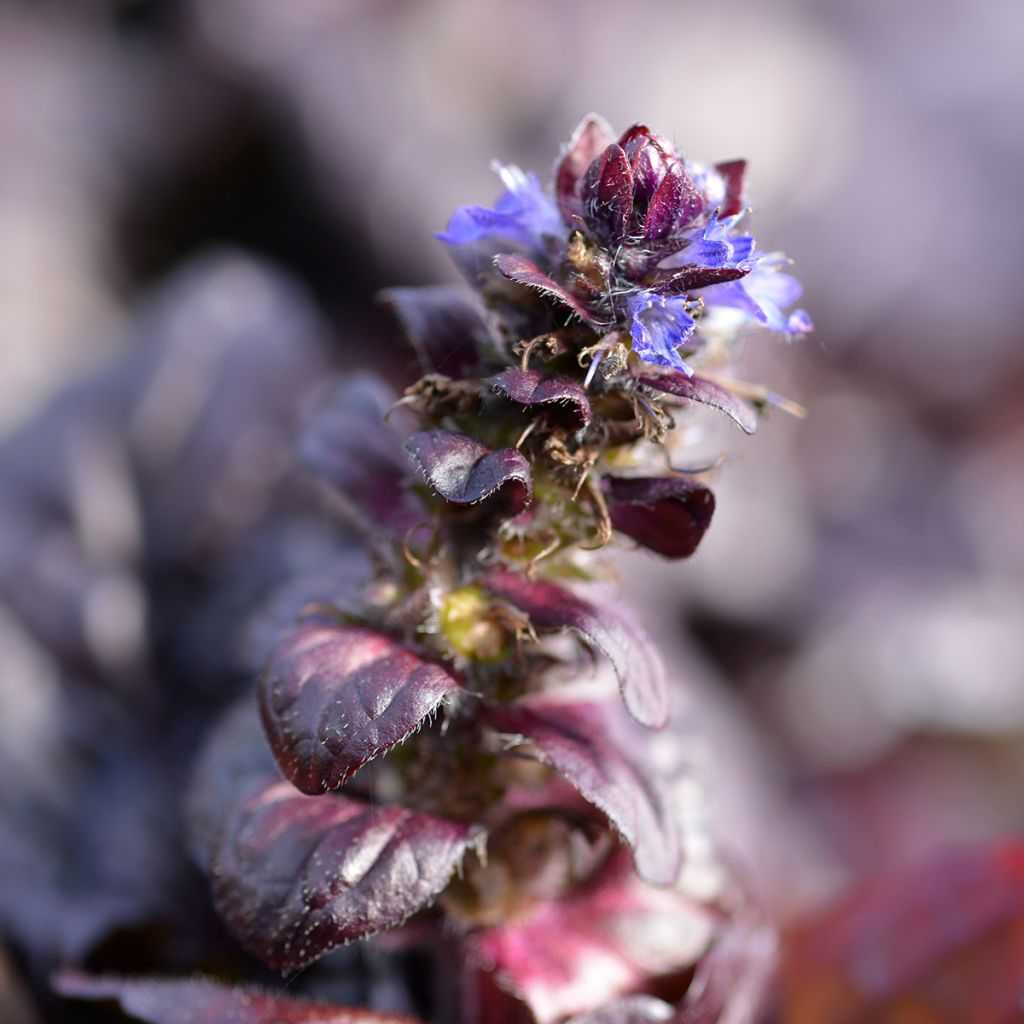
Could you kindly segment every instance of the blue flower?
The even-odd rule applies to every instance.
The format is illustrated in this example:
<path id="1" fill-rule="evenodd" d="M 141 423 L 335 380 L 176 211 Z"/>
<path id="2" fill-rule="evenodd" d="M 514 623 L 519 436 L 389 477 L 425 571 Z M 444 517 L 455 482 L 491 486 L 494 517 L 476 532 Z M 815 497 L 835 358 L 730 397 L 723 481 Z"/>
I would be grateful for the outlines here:
<path id="1" fill-rule="evenodd" d="M 755 243 L 753 236 L 743 235 L 730 237 L 730 232 L 735 229 L 743 214 L 738 214 L 719 221 L 719 213 L 716 208 L 703 226 L 682 236 L 689 239 L 689 243 L 684 249 L 663 261 L 661 267 L 670 268 L 694 264 L 707 268 L 735 267 L 745 263 L 752 258 Z"/>
<path id="2" fill-rule="evenodd" d="M 754 266 L 747 276 L 739 280 L 708 287 L 700 292 L 707 306 L 731 307 L 739 310 L 769 329 L 789 334 L 808 333 L 814 329 L 807 311 L 798 309 L 787 315 L 783 309 L 795 303 L 802 294 L 802 286 L 796 278 L 778 269 L 787 262 L 777 254 L 763 254 L 754 258 Z"/>
<path id="3" fill-rule="evenodd" d="M 645 362 L 675 368 L 690 376 L 693 372 L 676 350 L 687 341 L 694 332 L 697 323 L 690 314 L 693 305 L 685 295 L 666 297 L 650 291 L 641 290 L 629 298 L 627 307 L 631 322 L 632 350 Z"/>
<path id="4" fill-rule="evenodd" d="M 532 249 L 541 248 L 544 235 L 565 236 L 566 228 L 556 204 L 544 191 L 536 174 L 524 172 L 516 166 L 493 164 L 494 168 L 506 189 L 492 208 L 475 205 L 461 207 L 454 212 L 445 231 L 435 234 L 438 239 L 450 245 L 463 245 L 489 238 L 498 238 Z"/>

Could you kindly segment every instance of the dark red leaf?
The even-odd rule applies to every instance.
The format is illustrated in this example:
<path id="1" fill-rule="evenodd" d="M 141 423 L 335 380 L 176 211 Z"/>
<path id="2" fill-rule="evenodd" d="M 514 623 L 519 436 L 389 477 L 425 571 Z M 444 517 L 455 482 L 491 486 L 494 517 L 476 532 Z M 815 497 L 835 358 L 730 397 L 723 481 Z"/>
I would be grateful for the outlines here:
<path id="1" fill-rule="evenodd" d="M 472 934 L 466 942 L 470 963 L 494 972 L 498 984 L 527 1003 L 539 1024 L 553 1024 L 569 1016 L 596 1012 L 618 998 L 650 985 L 653 978 L 683 970 L 696 962 L 705 951 L 713 931 L 712 915 L 674 890 L 651 887 L 637 879 L 627 858 L 614 858 L 598 876 L 561 899 L 539 902 L 513 921 Z"/>
<path id="2" fill-rule="evenodd" d="M 477 834 L 475 827 L 407 809 L 335 795 L 305 796 L 277 775 L 265 741 L 261 742 L 258 715 L 247 701 L 235 708 L 210 739 L 199 761 L 186 803 L 191 842 L 198 861 L 212 880 L 216 908 L 243 946 L 274 968 L 294 971 L 337 946 L 397 925 L 430 903 L 443 889 Z"/>
<path id="3" fill-rule="evenodd" d="M 714 497 L 711 491 L 691 478 L 683 475 L 654 478 L 629 478 L 606 475 L 602 480 L 602 488 L 606 498 L 613 526 L 646 547 L 668 558 L 685 558 L 693 554 L 710 524 L 715 505 Z"/>
<path id="4" fill-rule="evenodd" d="M 217 909 L 243 945 L 275 969 L 297 970 L 339 945 L 398 925 L 430 903 L 445 887 L 474 837 L 470 826 L 396 806 L 373 805 L 336 795 L 312 797 L 299 794 L 288 782 L 272 782 L 232 809 L 223 826 L 211 871 Z"/>
<path id="5" fill-rule="evenodd" d="M 815 1024 L 838 1019 L 849 1024 L 893 1024 L 910 1020 L 941 1024 L 1010 1024 L 1020 1019 L 1024 953 L 1024 844 L 1011 844 L 948 851 L 929 862 L 867 882 L 820 920 L 807 923 L 787 944 L 783 973 L 784 1019 L 791 1024 Z"/>
<path id="6" fill-rule="evenodd" d="M 494 263 L 501 274 L 521 285 L 538 291 L 547 297 L 566 307 L 575 315 L 592 326 L 600 323 L 574 295 L 542 271 L 531 260 L 517 254 L 502 254 L 495 257 Z"/>
<path id="7" fill-rule="evenodd" d="M 634 853 L 638 872 L 648 881 L 657 885 L 670 885 L 677 879 L 681 863 L 679 834 L 669 812 L 654 769 L 643 761 L 644 740 L 634 724 L 619 722 L 613 708 L 594 703 L 567 704 L 535 695 L 515 704 L 489 709 L 487 723 L 502 733 L 523 737 L 533 743 L 541 758 L 559 771 L 585 798 L 603 812 Z"/>
<path id="8" fill-rule="evenodd" d="M 596 114 L 590 114 L 581 121 L 575 130 L 558 165 L 555 175 L 555 189 L 558 206 L 567 225 L 574 226 L 574 217 L 581 213 L 579 194 L 580 182 L 591 163 L 614 139 L 613 132 L 605 120 Z"/>
<path id="9" fill-rule="evenodd" d="M 723 386 L 695 375 L 691 377 L 679 371 L 672 371 L 664 373 L 644 373 L 637 376 L 638 382 L 650 388 L 717 409 L 725 413 L 746 433 L 752 434 L 756 431 L 758 422 L 754 408 Z"/>
<path id="10" fill-rule="evenodd" d="M 395 397 L 379 378 L 364 373 L 348 378 L 312 416 L 300 440 L 299 454 L 304 463 L 335 489 L 341 497 L 373 522 L 403 535 L 421 512 L 401 484 L 409 469 L 399 438 L 384 419 Z"/>
<path id="11" fill-rule="evenodd" d="M 481 366 L 481 352 L 490 346 L 490 335 L 481 311 L 465 290 L 450 285 L 387 289 L 379 293 L 378 299 L 394 313 L 416 353 L 424 373 L 441 373 L 455 380 L 470 376 Z"/>
<path id="12" fill-rule="evenodd" d="M 184 979 L 148 978 L 125 978 L 110 976 L 91 976 L 75 969 L 65 969 L 54 975 L 53 986 L 56 992 L 66 998 L 117 1001 L 125 1013 L 151 1024 L 416 1024 L 415 1019 L 404 1015 L 387 1014 L 361 1009 L 343 1008 L 267 992 L 256 988 L 222 985 L 201 977 Z"/>
<path id="13" fill-rule="evenodd" d="M 564 377 L 552 377 L 535 370 L 524 370 L 513 366 L 489 380 L 490 387 L 515 403 L 531 408 L 537 406 L 548 407 L 563 414 L 572 421 L 575 429 L 584 429 L 591 421 L 591 409 L 585 390 L 576 380 Z"/>
<path id="14" fill-rule="evenodd" d="M 459 506 L 475 505 L 497 495 L 504 499 L 505 511 L 509 516 L 517 514 L 529 505 L 532 499 L 532 478 L 529 463 L 519 450 L 508 448 L 493 451 L 477 440 L 462 434 L 441 430 L 414 433 L 405 443 L 405 447 L 417 464 L 428 484 L 446 501 Z"/>
<path id="15" fill-rule="evenodd" d="M 617 675 L 624 702 L 631 715 L 642 724 L 654 728 L 664 726 L 668 715 L 668 702 L 663 665 L 649 640 L 637 624 L 619 609 L 599 607 L 552 583 L 541 580 L 530 580 L 504 568 L 490 573 L 485 582 L 487 588 L 525 612 L 540 631 L 573 630 L 588 645 L 602 652 L 609 660 Z"/>
<path id="16" fill-rule="evenodd" d="M 632 210 L 633 194 L 633 179 L 625 154 L 619 145 L 613 144 L 607 147 L 601 155 L 591 163 L 584 178 L 581 195 L 585 220 L 601 239 L 613 243 L 621 239 L 626 232 Z"/>
<path id="17" fill-rule="evenodd" d="M 664 177 L 654 193 L 649 205 L 643 227 L 643 235 L 646 240 L 655 240 L 663 238 L 670 234 L 681 214 L 685 188 L 688 179 L 680 162 L 676 162 L 668 167 Z"/>
<path id="18" fill-rule="evenodd" d="M 675 226 L 681 227 L 686 226 L 704 211 L 705 202 L 704 197 L 684 170 L 682 184 L 682 194 L 679 207 L 679 216 Z"/>
<path id="19" fill-rule="evenodd" d="M 740 159 L 715 164 L 715 169 L 721 176 L 725 184 L 726 194 L 720 213 L 721 217 L 728 217 L 739 213 L 744 207 L 744 190 L 747 161 Z"/>
<path id="20" fill-rule="evenodd" d="M 404 740 L 437 710 L 446 695 L 457 689 L 460 683 L 442 666 L 422 660 L 390 636 L 362 626 L 345 626 L 319 618 L 300 623 L 284 635 L 277 645 L 258 685 L 263 721 L 279 766 L 292 783 L 305 793 L 315 794 L 339 788 L 363 765 Z"/>
<path id="21" fill-rule="evenodd" d="M 649 285 L 652 289 L 667 293 L 691 291 L 712 285 L 741 279 L 750 272 L 750 267 L 729 267 L 709 268 L 692 265 L 674 269 L 662 270 L 655 274 Z"/>

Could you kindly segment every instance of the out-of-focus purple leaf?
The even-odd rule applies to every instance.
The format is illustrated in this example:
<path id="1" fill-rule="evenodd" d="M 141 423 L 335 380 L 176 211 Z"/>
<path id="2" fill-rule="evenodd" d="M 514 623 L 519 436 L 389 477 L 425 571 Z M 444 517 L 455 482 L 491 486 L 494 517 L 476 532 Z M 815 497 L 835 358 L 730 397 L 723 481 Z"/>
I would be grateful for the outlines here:
<path id="1" fill-rule="evenodd" d="M 150 1024 L 416 1024 L 415 1019 L 404 1015 L 385 1014 L 362 1009 L 338 1007 L 268 992 L 255 988 L 223 985 L 204 978 L 125 978 L 113 976 L 92 976 L 68 967 L 53 977 L 53 988 L 60 995 L 71 999 L 117 1001 L 124 1012 Z"/>
<path id="2" fill-rule="evenodd" d="M 489 332 L 481 312 L 471 295 L 463 289 L 451 286 L 428 286 L 386 289 L 378 297 L 395 315 L 414 349 L 424 373 L 440 373 L 458 380 L 471 375 L 480 368 L 482 352 L 491 344 Z"/>
<path id="3" fill-rule="evenodd" d="M 343 499 L 375 523 L 382 524 L 402 535 L 415 521 L 417 509 L 411 496 L 403 489 L 402 482 L 408 470 L 399 438 L 384 418 L 395 398 L 383 382 L 372 374 L 360 373 L 346 379 L 311 417 L 300 440 L 299 453 L 305 464 L 336 489 Z"/>
<path id="4" fill-rule="evenodd" d="M 245 257 L 223 253 L 198 259 L 158 288 L 130 321 L 122 356 L 92 377 L 65 389 L 46 410 L 0 444 L 0 596 L 44 645 L 78 673 L 108 673 L 134 682 L 146 677 L 145 595 L 137 573 L 143 551 L 149 576 L 201 552 L 204 564 L 256 524 L 272 505 L 278 505 L 303 396 L 322 372 L 321 335 L 327 332 L 304 293 L 283 276 Z"/>
<path id="5" fill-rule="evenodd" d="M 366 610 L 365 594 L 374 572 L 374 560 L 365 544 L 338 545 L 335 525 L 325 519 L 326 536 L 302 522 L 289 524 L 284 531 L 286 538 L 278 543 L 282 564 L 274 565 L 270 585 L 247 582 L 247 588 L 240 596 L 245 615 L 237 651 L 231 665 L 253 676 L 262 671 L 279 639 L 313 606 L 320 606 L 358 617 Z M 215 607 L 205 618 L 206 635 L 217 626 L 218 611 Z M 246 549 L 241 557 L 251 557 L 252 549 Z"/>
<path id="6" fill-rule="evenodd" d="M 622 148 L 614 142 L 606 148 L 601 155 L 592 162 L 584 178 L 581 194 L 585 220 L 603 240 L 613 243 L 623 238 L 628 226 L 633 204 L 633 181 L 629 163 Z"/>
<path id="7" fill-rule="evenodd" d="M 507 515 L 519 514 L 532 501 L 532 478 L 529 463 L 521 452 L 513 448 L 491 450 L 475 439 L 462 434 L 441 430 L 417 432 L 405 441 L 405 447 L 417 464 L 428 484 L 445 500 L 455 505 L 470 506 L 498 496 L 502 497 Z"/>
<path id="8" fill-rule="evenodd" d="M 715 169 L 721 176 L 725 185 L 725 198 L 720 211 L 720 216 L 724 218 L 732 216 L 740 212 L 744 205 L 744 190 L 747 161 L 740 159 L 715 164 Z"/>
<path id="9" fill-rule="evenodd" d="M 126 382 L 130 399 L 124 412 L 130 459 L 139 469 L 139 491 L 145 506 L 148 557 L 168 561 L 188 549 L 200 548 L 207 559 L 212 548 L 222 548 L 264 515 L 273 500 L 281 504 L 281 489 L 304 400 L 323 373 L 326 328 L 307 293 L 288 278 L 246 257 L 224 253 L 198 260 L 161 289 L 136 329 L 149 369 L 142 381 Z"/>
<path id="10" fill-rule="evenodd" d="M 538 291 L 546 297 L 567 308 L 575 315 L 592 326 L 598 326 L 599 322 L 581 302 L 568 290 L 537 267 L 532 261 L 521 255 L 505 253 L 495 257 L 494 264 L 502 275 L 523 286 Z"/>
<path id="11" fill-rule="evenodd" d="M 345 626 L 316 617 L 294 627 L 280 640 L 260 681 L 259 692 L 264 724 L 279 766 L 292 783 L 305 793 L 316 794 L 339 788 L 364 764 L 403 741 L 436 711 L 446 696 L 458 688 L 458 680 L 440 665 L 425 661 L 388 635 L 360 626 Z"/>
<path id="12" fill-rule="evenodd" d="M 580 384 L 571 378 L 550 376 L 535 370 L 528 370 L 512 367 L 492 378 L 489 383 L 492 388 L 515 403 L 531 408 L 536 406 L 547 407 L 564 414 L 573 424 L 575 429 L 584 429 L 591 421 L 591 409 L 586 393 Z"/>
<path id="13" fill-rule="evenodd" d="M 516 920 L 472 934 L 466 941 L 470 962 L 493 972 L 498 983 L 526 1003 L 540 1024 L 553 1024 L 570 1016 L 594 1012 L 656 978 L 689 968 L 704 953 L 713 932 L 712 914 L 672 889 L 655 888 L 637 880 L 628 857 L 615 858 L 593 880 L 561 899 L 540 902 Z"/>
<path id="14" fill-rule="evenodd" d="M 41 769 L 35 780 L 44 792 L 14 791 L 17 778 L 7 777 L 0 786 L 0 878 L 0 931 L 40 966 L 86 956 L 93 946 L 115 930 L 169 917 L 181 880 L 177 854 L 173 806 L 175 797 L 159 759 L 163 751 L 125 738 L 122 729 L 112 729 L 105 738 L 98 727 L 104 718 L 93 708 L 81 708 L 77 735 L 66 725 L 57 733 L 66 744 L 56 766 L 46 766 L 46 778 Z M 87 750 L 75 753 L 71 746 L 85 734 Z"/>
<path id="15" fill-rule="evenodd" d="M 664 668 L 650 641 L 637 624 L 620 609 L 599 607 L 548 581 L 528 579 L 504 568 L 490 573 L 484 584 L 490 591 L 510 602 L 528 615 L 536 628 L 542 631 L 573 630 L 588 645 L 601 651 L 609 660 L 616 673 L 625 705 L 635 720 L 648 727 L 659 728 L 665 724 L 668 714 L 668 703 Z"/>
<path id="16" fill-rule="evenodd" d="M 596 1011 L 574 1017 L 566 1024 L 662 1024 L 675 1020 L 675 1010 L 670 1004 L 650 996 L 631 996 L 610 1003 Z"/>
<path id="17" fill-rule="evenodd" d="M 487 721 L 500 732 L 529 739 L 543 759 L 568 779 L 583 797 L 600 809 L 633 851 L 638 871 L 648 882 L 669 886 L 678 877 L 681 861 L 680 839 L 652 765 L 643 762 L 644 739 L 633 724 L 616 722 L 616 709 L 595 703 L 565 703 L 538 696 L 488 710 Z"/>
<path id="18" fill-rule="evenodd" d="M 1010 1024 L 1020 1019 L 1024 952 L 1024 844 L 1012 838 L 1001 842 L 942 850 L 927 861 L 886 871 L 854 887 L 838 904 L 804 922 L 785 939 L 780 989 L 783 1019 L 794 1024 L 814 1024 L 822 1020 L 839 1020 L 856 1024 L 910 1020 L 952 1024 Z"/>
<path id="19" fill-rule="evenodd" d="M 717 409 L 725 413 L 746 433 L 752 434 L 756 431 L 758 422 L 756 412 L 752 406 L 738 397 L 726 387 L 696 375 L 690 376 L 677 371 L 653 373 L 645 373 L 637 375 L 638 382 L 650 388 Z"/>
<path id="20" fill-rule="evenodd" d="M 230 707 L 212 731 L 196 759 L 184 801 L 186 839 L 194 860 L 207 870 L 215 861 L 223 826 L 233 806 L 248 795 L 278 781 L 280 777 L 265 736 L 255 699 L 245 698 Z"/>
<path id="21" fill-rule="evenodd" d="M 275 782 L 235 807 L 224 825 L 211 873 L 219 912 L 245 947 L 276 969 L 295 970 L 315 960 L 334 947 L 400 924 L 431 902 L 445 887 L 473 839 L 471 826 L 396 806 L 382 806 L 334 795 L 315 797 L 300 795 L 288 782 Z"/>
<path id="22" fill-rule="evenodd" d="M 765 1004 L 771 979 L 776 966 L 778 939 L 774 928 L 758 913 L 743 909 L 722 926 L 709 953 L 700 963 L 675 1019 L 675 1024 L 756 1024 L 764 1019 Z"/>
<path id="23" fill-rule="evenodd" d="M 575 217 L 580 215 L 582 210 L 579 195 L 581 180 L 591 164 L 614 140 L 614 135 L 608 123 L 599 115 L 590 114 L 583 118 L 575 130 L 558 165 L 555 175 L 555 192 L 559 208 L 567 224 L 573 226 Z"/>
<path id="24" fill-rule="evenodd" d="M 605 475 L 602 479 L 602 487 L 613 526 L 649 549 L 669 558 L 684 558 L 692 555 L 710 525 L 715 505 L 714 497 L 711 491 L 691 478 L 680 474 L 670 477 L 648 478 L 630 478 Z"/>

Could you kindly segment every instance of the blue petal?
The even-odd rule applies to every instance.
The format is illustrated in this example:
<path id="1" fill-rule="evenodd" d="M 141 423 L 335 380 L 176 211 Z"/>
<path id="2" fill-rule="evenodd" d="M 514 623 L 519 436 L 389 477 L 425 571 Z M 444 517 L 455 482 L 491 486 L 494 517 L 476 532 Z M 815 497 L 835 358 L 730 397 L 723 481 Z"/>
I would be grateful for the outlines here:
<path id="1" fill-rule="evenodd" d="M 736 226 L 742 215 L 736 215 L 721 221 L 715 209 L 705 225 L 685 235 L 691 240 L 688 246 L 662 263 L 663 268 L 693 264 L 703 267 L 734 267 L 746 262 L 752 257 L 755 243 L 753 237 L 744 235 L 730 236 L 731 232 Z"/>
<path id="2" fill-rule="evenodd" d="M 695 320 L 689 315 L 690 303 L 686 296 L 666 297 L 647 291 L 641 291 L 629 299 L 628 310 L 632 320 L 630 329 L 633 350 L 644 362 L 675 368 L 691 376 L 693 371 L 679 355 L 677 349 L 686 342 L 693 333 L 696 325 Z"/>
<path id="3" fill-rule="evenodd" d="M 814 332 L 814 326 L 810 316 L 803 308 L 794 311 L 789 315 L 787 323 L 787 333 L 794 334 L 802 334 Z"/>
<path id="4" fill-rule="evenodd" d="M 564 235 L 565 227 L 556 204 L 544 191 L 536 174 L 524 172 L 517 167 L 496 165 L 496 169 L 506 189 L 492 208 L 476 205 L 460 207 L 452 216 L 445 231 L 435 234 L 438 239 L 450 245 L 464 245 L 488 238 L 499 238 L 533 249 L 541 247 L 543 235 Z"/>
<path id="5" fill-rule="evenodd" d="M 706 288 L 701 293 L 707 306 L 721 306 L 739 309 L 752 319 L 771 330 L 789 334 L 806 333 L 814 328 L 809 317 L 802 309 L 787 316 L 782 310 L 796 301 L 802 295 L 802 286 L 796 278 L 778 270 L 779 260 L 774 256 L 763 256 L 758 258 L 752 271 L 744 279 Z"/>

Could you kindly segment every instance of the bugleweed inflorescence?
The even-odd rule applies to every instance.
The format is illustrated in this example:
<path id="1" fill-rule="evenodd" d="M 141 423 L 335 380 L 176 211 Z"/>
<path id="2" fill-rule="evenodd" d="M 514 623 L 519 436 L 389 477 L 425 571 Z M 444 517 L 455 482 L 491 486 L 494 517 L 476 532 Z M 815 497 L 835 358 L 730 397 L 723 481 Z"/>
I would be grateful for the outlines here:
<path id="1" fill-rule="evenodd" d="M 672 429 L 694 404 L 718 409 L 749 434 L 772 396 L 725 374 L 731 341 L 749 324 L 795 335 L 811 329 L 805 312 L 785 312 L 801 291 L 778 254 L 761 253 L 745 230 L 744 162 L 704 166 L 684 161 L 668 141 L 637 124 L 616 141 L 601 118 L 582 122 L 555 169 L 553 196 L 516 167 L 498 168 L 505 190 L 493 208 L 463 207 L 440 236 L 473 288 L 394 289 L 383 295 L 415 348 L 424 374 L 399 397 L 362 375 L 346 382 L 310 423 L 301 450 L 363 541 L 342 569 L 327 567 L 283 602 L 302 611 L 275 641 L 258 687 L 259 719 L 248 704 L 237 710 L 213 738 L 199 768 L 191 809 L 196 856 L 209 872 L 220 912 L 242 944 L 275 968 L 294 971 L 341 944 L 404 925 L 416 913 L 415 940 L 430 935 L 452 984 L 439 1021 L 707 1021 L 748 1019 L 769 950 L 736 901 L 698 902 L 678 885 L 682 850 L 672 771 L 655 765 L 649 737 L 669 720 L 673 682 L 637 622 L 600 583 L 600 548 L 621 537 L 673 560 L 692 554 L 712 520 L 714 497 L 699 475 L 679 470 Z"/>

